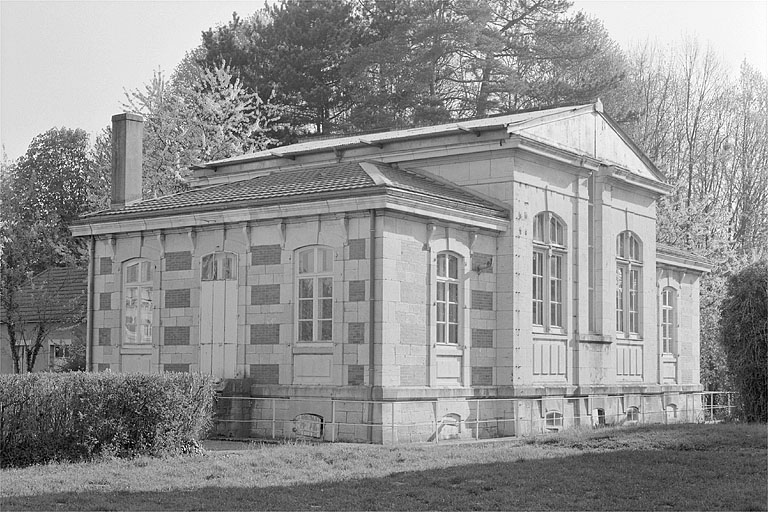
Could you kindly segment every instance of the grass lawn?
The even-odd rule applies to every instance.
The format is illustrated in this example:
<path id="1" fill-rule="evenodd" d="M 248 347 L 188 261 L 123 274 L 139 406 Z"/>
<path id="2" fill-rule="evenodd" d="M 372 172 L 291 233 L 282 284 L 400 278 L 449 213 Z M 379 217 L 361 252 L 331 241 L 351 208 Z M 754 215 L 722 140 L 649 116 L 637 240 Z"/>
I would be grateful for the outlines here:
<path id="1" fill-rule="evenodd" d="M 56 464 L 0 471 L 0 508 L 4 510 L 364 510 L 768 510 L 768 431 L 765 425 L 717 425 L 680 425 L 596 430 L 548 435 L 520 441 L 497 441 L 474 444 L 403 445 L 394 447 L 344 444 L 302 445 L 241 445 L 238 451 L 210 451 L 204 455 L 163 459 L 144 458 L 77 464 Z"/>

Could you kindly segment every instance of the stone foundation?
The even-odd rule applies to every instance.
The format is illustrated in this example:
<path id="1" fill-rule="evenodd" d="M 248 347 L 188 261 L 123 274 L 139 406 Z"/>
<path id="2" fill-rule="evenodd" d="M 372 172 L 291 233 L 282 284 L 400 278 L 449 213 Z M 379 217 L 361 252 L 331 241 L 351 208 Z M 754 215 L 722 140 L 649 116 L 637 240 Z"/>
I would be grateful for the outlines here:
<path id="1" fill-rule="evenodd" d="M 369 400 L 370 390 L 365 388 L 305 389 L 290 388 L 271 395 L 254 397 L 228 385 L 218 400 L 214 435 L 222 437 L 268 439 L 298 439 L 385 444 L 444 441 L 458 439 L 485 439 L 531 435 L 568 429 L 658 423 L 695 422 L 703 420 L 701 392 L 664 392 L 649 394 L 630 394 L 494 398 L 479 398 L 462 396 L 430 398 L 426 396 L 414 397 L 410 400 Z"/>

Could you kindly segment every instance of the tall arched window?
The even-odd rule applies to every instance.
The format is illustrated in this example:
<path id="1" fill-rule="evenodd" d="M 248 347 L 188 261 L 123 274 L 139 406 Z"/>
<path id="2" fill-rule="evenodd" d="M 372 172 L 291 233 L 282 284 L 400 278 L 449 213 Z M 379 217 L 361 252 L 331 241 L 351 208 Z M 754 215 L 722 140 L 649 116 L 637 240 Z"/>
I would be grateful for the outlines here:
<path id="1" fill-rule="evenodd" d="M 641 243 L 638 237 L 630 231 L 624 231 L 617 236 L 616 304 L 616 331 L 625 335 L 640 335 L 640 289 L 642 265 Z"/>
<path id="2" fill-rule="evenodd" d="M 661 327 L 662 349 L 663 353 L 670 354 L 674 353 L 675 349 L 675 331 L 674 326 L 675 322 L 676 292 L 674 288 L 670 287 L 666 287 L 662 290 L 661 299 Z"/>
<path id="3" fill-rule="evenodd" d="M 534 218 L 533 233 L 532 290 L 532 320 L 534 325 L 547 330 L 562 330 L 564 326 L 564 278 L 566 247 L 565 243 L 566 235 L 565 223 L 551 212 L 541 212 Z"/>
<path id="4" fill-rule="evenodd" d="M 296 264 L 297 280 L 297 323 L 298 341 L 302 342 L 323 341 L 332 341 L 333 337 L 333 269 L 334 253 L 332 249 L 320 246 L 315 246 L 302 249 L 297 252 Z"/>
<path id="5" fill-rule="evenodd" d="M 438 343 L 459 344 L 459 330 L 460 292 L 460 279 L 459 270 L 461 266 L 459 257 L 451 253 L 444 252 L 437 255 L 436 287 L 436 339 Z"/>
<path id="6" fill-rule="evenodd" d="M 153 306 L 152 294 L 153 288 L 153 265 L 149 260 L 138 259 L 129 261 L 124 264 L 124 284 L 123 288 L 124 304 L 124 344 L 148 344 L 152 342 L 152 328 Z"/>

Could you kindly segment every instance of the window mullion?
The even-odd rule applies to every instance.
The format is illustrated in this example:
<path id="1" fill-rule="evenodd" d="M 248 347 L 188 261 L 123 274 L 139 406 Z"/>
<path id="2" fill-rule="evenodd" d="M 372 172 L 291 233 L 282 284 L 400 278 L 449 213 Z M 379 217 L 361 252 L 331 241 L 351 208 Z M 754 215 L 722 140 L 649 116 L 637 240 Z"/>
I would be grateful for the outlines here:
<path id="1" fill-rule="evenodd" d="M 543 314 L 544 322 L 544 327 L 546 331 L 550 331 L 551 327 L 551 320 L 550 316 L 551 310 L 551 262 L 552 250 L 551 246 L 547 246 L 543 272 L 544 276 L 543 296 L 544 302 Z M 547 226 L 549 226 L 549 222 L 547 222 Z"/>
<path id="2" fill-rule="evenodd" d="M 319 276 L 314 276 L 313 280 L 313 341 L 321 341 L 321 326 L 320 315 L 321 311 L 320 302 L 321 301 L 320 297 L 319 280 L 320 282 Z M 317 270 L 317 262 L 315 268 Z"/>

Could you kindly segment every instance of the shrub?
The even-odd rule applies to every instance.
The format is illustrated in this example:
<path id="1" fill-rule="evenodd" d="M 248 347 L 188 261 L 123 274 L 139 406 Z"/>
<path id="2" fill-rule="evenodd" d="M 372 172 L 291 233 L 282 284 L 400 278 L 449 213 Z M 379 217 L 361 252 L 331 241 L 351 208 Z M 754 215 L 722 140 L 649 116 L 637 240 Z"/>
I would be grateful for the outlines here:
<path id="1" fill-rule="evenodd" d="M 728 278 L 727 293 L 722 308 L 721 326 L 723 345 L 726 353 L 729 369 L 740 396 L 744 416 L 747 421 L 768 421 L 768 260 L 763 259 L 746 267 Z"/>
<path id="2" fill-rule="evenodd" d="M 211 421 L 214 393 L 209 378 L 191 374 L 136 374 L 67 372 L 0 376 L 0 467 L 22 466 L 53 461 L 72 461 L 89 460 L 97 456 L 108 455 L 119 457 L 184 453 L 197 450 L 199 438 L 206 433 Z"/>

